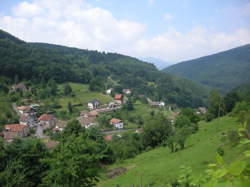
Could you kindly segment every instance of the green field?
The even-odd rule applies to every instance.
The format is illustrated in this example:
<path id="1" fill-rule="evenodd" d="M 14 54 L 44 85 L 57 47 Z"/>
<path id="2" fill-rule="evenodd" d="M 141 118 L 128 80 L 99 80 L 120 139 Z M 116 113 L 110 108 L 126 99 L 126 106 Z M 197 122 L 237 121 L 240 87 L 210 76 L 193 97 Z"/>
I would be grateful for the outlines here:
<path id="1" fill-rule="evenodd" d="M 77 104 L 82 103 L 80 104 L 86 105 L 88 102 L 89 101 L 93 99 L 97 99 L 100 100 L 101 104 L 106 104 L 111 101 L 112 101 L 112 98 L 108 95 L 106 95 L 102 94 L 102 93 L 89 91 L 88 86 L 88 85 L 73 83 L 69 83 L 75 95 L 74 97 L 61 97 L 59 100 L 60 105 L 64 106 L 63 107 L 63 108 L 67 107 L 68 102 L 70 102 L 73 104 Z M 61 90 L 63 89 L 63 85 L 60 85 L 59 88 Z"/>
<path id="2" fill-rule="evenodd" d="M 81 84 L 75 83 L 69 83 L 72 89 L 72 93 L 73 95 L 68 96 L 64 96 L 63 93 L 63 84 L 59 85 L 58 86 L 59 91 L 58 92 L 58 96 L 40 101 L 48 105 L 53 105 L 51 104 L 56 103 L 61 107 L 54 110 L 58 113 L 62 111 L 63 111 L 67 112 L 67 108 L 69 101 L 73 106 L 73 111 L 72 117 L 76 117 L 78 115 L 78 111 L 83 110 L 87 110 L 87 104 L 90 100 L 94 99 L 98 99 L 101 103 L 101 105 L 109 103 L 112 99 L 113 98 L 108 95 L 106 95 L 101 93 L 89 91 L 88 86 L 88 85 Z M 75 105 L 79 105 L 78 106 L 74 106 Z"/>
<path id="3" fill-rule="evenodd" d="M 202 174 L 206 169 L 209 162 L 214 162 L 217 148 L 222 144 L 221 139 L 224 134 L 237 127 L 237 122 L 235 118 L 228 117 L 224 117 L 208 123 L 201 122 L 199 131 L 188 139 L 186 148 L 184 150 L 174 153 L 170 153 L 169 148 L 161 147 L 148 152 L 143 153 L 132 159 L 126 160 L 122 163 L 116 163 L 109 168 L 124 167 L 128 169 L 127 173 L 114 179 L 104 179 L 97 185 L 100 187 L 115 187 L 119 184 L 119 187 L 129 187 L 133 185 L 138 186 L 142 181 L 143 186 L 149 186 L 147 185 L 158 187 L 165 187 L 167 183 L 175 179 L 180 173 L 180 166 L 184 165 L 192 167 L 194 175 Z M 224 145 L 223 148 L 225 152 L 224 159 L 228 161 L 234 160 L 237 156 L 239 151 L 238 148 L 232 147 L 228 145 Z"/>

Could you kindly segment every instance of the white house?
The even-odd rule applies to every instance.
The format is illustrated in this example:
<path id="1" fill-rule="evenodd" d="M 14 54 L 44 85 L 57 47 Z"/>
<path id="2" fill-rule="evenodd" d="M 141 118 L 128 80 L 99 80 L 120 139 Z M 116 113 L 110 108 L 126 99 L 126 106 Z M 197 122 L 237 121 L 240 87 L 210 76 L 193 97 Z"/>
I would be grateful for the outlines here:
<path id="1" fill-rule="evenodd" d="M 129 89 L 123 89 L 123 93 L 124 93 L 128 95 L 132 93 L 133 92 Z"/>
<path id="2" fill-rule="evenodd" d="M 122 120 L 114 118 L 113 117 L 110 121 L 110 124 L 114 126 L 115 128 L 119 129 L 123 129 L 123 124 Z"/>
<path id="3" fill-rule="evenodd" d="M 99 108 L 100 104 L 101 103 L 97 100 L 95 99 L 93 100 L 88 102 L 88 106 L 89 110 L 93 110 Z"/>
<path id="4" fill-rule="evenodd" d="M 106 94 L 110 95 L 112 93 L 113 89 L 111 88 L 110 88 L 106 90 Z"/>
<path id="5" fill-rule="evenodd" d="M 154 107 L 164 107 L 165 105 L 165 103 L 161 101 L 162 102 L 151 102 L 151 106 Z"/>

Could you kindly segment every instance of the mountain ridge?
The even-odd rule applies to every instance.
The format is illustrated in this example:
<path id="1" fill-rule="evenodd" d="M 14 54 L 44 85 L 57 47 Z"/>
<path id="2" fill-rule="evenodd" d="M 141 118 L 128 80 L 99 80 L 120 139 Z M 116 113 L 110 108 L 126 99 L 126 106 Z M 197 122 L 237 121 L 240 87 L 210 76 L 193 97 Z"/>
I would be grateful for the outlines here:
<path id="1" fill-rule="evenodd" d="M 242 46 L 221 52 L 211 55 L 206 56 L 191 60 L 181 62 L 164 69 L 163 71 L 171 74 L 189 79 L 210 87 L 215 88 L 225 93 L 240 85 L 250 81 L 250 74 L 247 72 L 250 72 L 250 43 Z"/>

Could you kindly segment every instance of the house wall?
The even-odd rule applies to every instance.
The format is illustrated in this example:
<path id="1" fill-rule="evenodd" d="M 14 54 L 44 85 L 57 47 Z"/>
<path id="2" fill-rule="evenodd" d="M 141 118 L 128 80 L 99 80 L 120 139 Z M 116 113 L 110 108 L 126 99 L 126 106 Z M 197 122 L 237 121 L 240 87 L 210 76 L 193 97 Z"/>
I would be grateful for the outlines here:
<path id="1" fill-rule="evenodd" d="M 123 122 L 119 123 L 114 124 L 115 128 L 120 129 L 124 128 L 123 127 Z"/>

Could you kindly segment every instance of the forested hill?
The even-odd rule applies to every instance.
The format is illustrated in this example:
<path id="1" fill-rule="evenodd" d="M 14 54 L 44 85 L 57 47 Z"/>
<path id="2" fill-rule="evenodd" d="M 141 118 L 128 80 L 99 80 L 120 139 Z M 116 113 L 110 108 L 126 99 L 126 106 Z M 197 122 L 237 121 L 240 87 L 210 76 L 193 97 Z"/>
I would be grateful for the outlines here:
<path id="1" fill-rule="evenodd" d="M 250 81 L 250 44 L 235 48 L 227 51 L 204 57 L 188 61 L 182 62 L 164 69 L 163 71 L 171 74 L 187 78 L 200 83 L 211 87 L 216 88 L 223 92 L 226 92 L 240 85 Z"/>
<path id="2" fill-rule="evenodd" d="M 135 58 L 115 53 L 106 53 L 102 52 L 78 49 L 55 45 L 39 43 L 27 43 L 5 32 L 0 30 L 0 76 L 13 80 L 17 78 L 20 80 L 28 80 L 35 84 L 48 81 L 53 78 L 57 83 L 70 82 L 76 82 L 90 85 L 90 89 L 102 92 L 107 88 L 114 87 L 118 90 L 125 88 L 131 88 L 135 94 L 144 94 L 155 100 L 161 100 L 181 106 L 198 106 L 203 104 L 203 99 L 207 93 L 203 87 L 188 80 L 175 78 L 167 74 L 158 71 L 153 64 L 143 62 Z"/>

